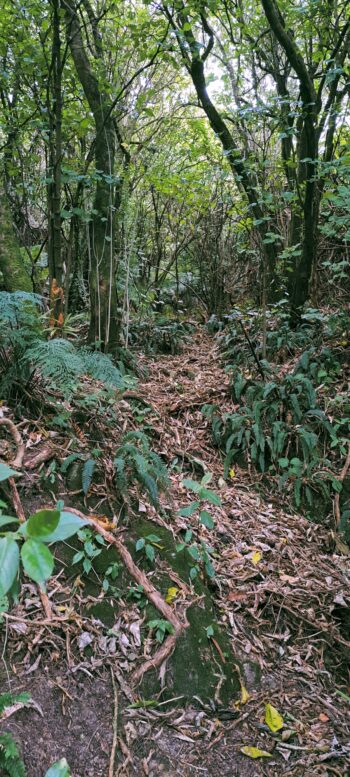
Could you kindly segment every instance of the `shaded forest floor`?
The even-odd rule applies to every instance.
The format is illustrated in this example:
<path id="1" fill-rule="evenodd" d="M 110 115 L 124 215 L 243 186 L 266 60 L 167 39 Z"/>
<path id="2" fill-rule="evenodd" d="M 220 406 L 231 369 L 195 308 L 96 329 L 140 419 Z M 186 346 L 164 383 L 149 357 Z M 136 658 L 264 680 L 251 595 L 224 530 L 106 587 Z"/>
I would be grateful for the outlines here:
<path id="1" fill-rule="evenodd" d="M 349 690 L 346 675 L 350 649 L 349 592 L 350 557 L 335 553 L 330 531 L 282 508 L 277 499 L 258 492 L 262 482 L 236 466 L 229 483 L 223 479 L 222 455 L 213 447 L 209 423 L 200 411 L 203 404 L 217 402 L 223 410 L 232 408 L 227 376 L 221 366 L 214 338 L 198 330 L 179 356 L 140 357 L 149 374 L 120 404 L 121 422 L 128 429 L 147 423 L 152 431 L 152 444 L 170 468 L 170 491 L 161 497 L 163 516 L 143 499 L 138 504 L 139 511 L 154 522 L 154 532 L 165 523 L 178 541 L 192 524 L 194 535 L 212 546 L 216 577 L 209 583 L 217 622 L 229 636 L 233 656 L 223 655 L 212 640 L 209 644 L 220 675 L 229 661 L 236 664 L 241 690 L 226 709 L 221 709 L 217 699 L 197 698 L 141 708 L 130 707 L 136 697 L 127 680 L 131 669 L 155 648 L 147 639 L 140 645 L 143 616 L 135 601 L 119 598 L 109 627 L 85 609 L 101 601 L 101 593 L 88 594 L 83 578 L 64 562 L 58 575 L 50 581 L 49 592 L 55 617 L 52 623 L 45 621 L 34 586 L 26 585 L 20 602 L 7 618 L 0 671 L 2 691 L 29 691 L 43 712 L 26 708 L 7 720 L 1 728 L 12 732 L 20 744 L 29 777 L 40 777 L 56 758 L 66 756 L 74 777 L 113 777 L 117 775 L 220 775 L 247 777 L 324 777 L 349 774 L 350 754 Z M 191 502 L 188 492 L 182 485 L 183 475 L 199 480 L 208 471 L 214 474 L 210 486 L 220 494 L 221 505 L 208 505 L 216 525 L 210 532 L 193 517 L 179 517 L 178 510 Z M 264 722 L 265 703 L 271 703 L 284 718 L 284 728 L 273 735 Z M 30 475 L 23 504 L 40 506 L 40 485 L 33 489 L 35 475 Z M 272 755 L 254 760 L 240 750 L 251 745 Z M 180 611 L 190 593 L 187 585 L 179 593 L 172 606 Z M 102 482 L 96 490 L 102 513 L 106 512 Z M 67 504 L 76 505 L 77 496 L 57 491 Z M 117 738 L 114 770 L 110 765 L 114 731 Z M 131 410 L 132 401 L 140 408 L 140 421 Z M 29 423 L 23 433 L 28 440 L 33 431 Z M 106 451 L 113 442 L 106 430 Z M 66 446 L 63 434 L 56 445 Z M 58 622 L 63 612 L 67 622 Z M 168 676 L 161 669 L 164 684 Z"/>

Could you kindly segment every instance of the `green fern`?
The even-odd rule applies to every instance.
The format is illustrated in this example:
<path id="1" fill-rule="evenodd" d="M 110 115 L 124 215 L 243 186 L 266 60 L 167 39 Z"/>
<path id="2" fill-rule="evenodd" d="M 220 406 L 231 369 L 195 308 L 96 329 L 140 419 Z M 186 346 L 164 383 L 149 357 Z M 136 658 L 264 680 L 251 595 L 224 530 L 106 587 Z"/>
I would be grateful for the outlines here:
<path id="1" fill-rule="evenodd" d="M 35 343 L 25 352 L 24 361 L 31 364 L 35 369 L 52 387 L 60 390 L 66 395 L 70 395 L 74 390 L 82 377 L 87 375 L 106 384 L 122 390 L 135 383 L 130 376 L 123 376 L 107 355 L 84 348 L 78 348 L 72 342 L 59 338 L 47 341 L 39 341 Z"/>
<path id="2" fill-rule="evenodd" d="M 82 473 L 82 487 L 85 497 L 89 490 L 91 483 L 96 464 L 95 459 L 89 459 L 85 461 Z"/>
<path id="3" fill-rule="evenodd" d="M 4 777 L 26 777 L 26 771 L 24 763 L 21 757 L 16 743 L 13 737 L 10 733 L 5 733 L 0 735 L 0 774 Z"/>
<path id="4" fill-rule="evenodd" d="M 159 497 L 159 488 L 165 488 L 168 483 L 168 476 L 167 469 L 163 461 L 155 452 L 150 450 L 150 445 L 147 436 L 141 432 L 130 432 L 123 438 L 123 443 L 117 451 L 116 456 L 114 460 L 116 484 L 120 491 L 125 493 L 129 487 L 137 480 L 141 487 L 148 495 L 152 504 L 157 506 Z"/>

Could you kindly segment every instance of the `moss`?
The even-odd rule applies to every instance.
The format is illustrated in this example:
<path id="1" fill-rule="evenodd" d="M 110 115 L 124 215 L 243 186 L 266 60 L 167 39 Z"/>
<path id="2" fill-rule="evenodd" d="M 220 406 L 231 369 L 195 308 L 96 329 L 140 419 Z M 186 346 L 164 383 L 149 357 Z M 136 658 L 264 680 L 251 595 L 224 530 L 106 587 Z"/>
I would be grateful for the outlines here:
<path id="1" fill-rule="evenodd" d="M 5 192 L 0 189 L 0 284 L 7 292 L 21 291 L 32 292 L 33 290 L 31 279 L 24 266 L 19 247 L 14 233 L 10 211 Z"/>

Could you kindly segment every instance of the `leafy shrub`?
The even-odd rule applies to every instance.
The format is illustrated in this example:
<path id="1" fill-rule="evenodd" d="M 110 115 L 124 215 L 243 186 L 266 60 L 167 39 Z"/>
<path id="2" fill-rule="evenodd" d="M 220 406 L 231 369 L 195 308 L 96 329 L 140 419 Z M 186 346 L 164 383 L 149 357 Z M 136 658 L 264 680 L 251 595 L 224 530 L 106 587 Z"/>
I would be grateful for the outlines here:
<path id="1" fill-rule="evenodd" d="M 220 414 L 216 406 L 204 406 L 203 411 L 206 416 L 211 418 L 214 440 L 225 452 L 225 474 L 227 478 L 232 463 L 239 458 L 252 463 L 260 473 L 268 471 L 277 476 L 280 489 L 288 484 L 292 490 L 295 503 L 298 508 L 303 500 L 311 508 L 316 492 L 329 499 L 331 489 L 340 490 L 341 486 L 330 470 L 331 462 L 324 457 L 324 446 L 336 446 L 341 443 L 337 437 L 335 429 L 318 403 L 315 389 L 310 379 L 299 370 L 268 382 L 246 377 L 239 367 L 231 367 L 233 399 L 240 405 L 234 413 Z"/>
<path id="2" fill-rule="evenodd" d="M 41 298 L 37 295 L 20 292 L 11 293 L 0 292 L 0 393 L 4 398 L 22 400 L 26 396 L 30 399 L 44 387 L 58 390 L 67 397 L 75 391 L 81 378 L 85 375 L 102 382 L 106 386 L 122 390 L 134 384 L 132 377 L 127 375 L 122 363 L 117 367 L 107 355 L 85 347 L 79 347 L 74 343 L 64 338 L 45 339 L 45 333 L 39 314 Z"/>
<path id="3" fill-rule="evenodd" d="M 17 518 L 0 513 L 0 528 L 2 529 L 0 541 L 0 596 L 10 595 L 18 589 L 19 570 L 21 566 L 26 574 L 45 591 L 45 581 L 51 577 L 54 566 L 54 559 L 50 550 L 47 546 L 51 543 L 64 540 L 78 532 L 87 522 L 72 513 L 58 509 L 54 510 L 44 509 L 32 515 L 23 523 L 19 523 Z M 19 474 L 3 463 L 0 463 L 0 481 L 6 480 L 14 475 Z M 9 525 L 17 525 L 15 530 L 2 530 Z"/>
<path id="4" fill-rule="evenodd" d="M 193 331 L 193 325 L 183 322 L 173 321 L 163 317 L 136 323 L 132 323 L 130 329 L 130 345 L 136 347 L 142 347 L 146 353 L 168 353 L 175 354 L 180 353 L 183 343 L 187 341 L 191 332 Z"/>

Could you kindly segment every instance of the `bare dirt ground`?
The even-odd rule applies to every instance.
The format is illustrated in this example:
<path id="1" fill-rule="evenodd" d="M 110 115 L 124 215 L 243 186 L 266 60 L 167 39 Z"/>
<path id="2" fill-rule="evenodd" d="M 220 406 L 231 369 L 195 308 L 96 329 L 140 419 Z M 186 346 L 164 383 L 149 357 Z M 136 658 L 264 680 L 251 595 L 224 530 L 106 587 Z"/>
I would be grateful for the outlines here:
<path id="1" fill-rule="evenodd" d="M 179 356 L 143 357 L 149 376 L 139 383 L 135 397 L 124 401 L 123 418 L 128 416 L 131 402 L 150 403 L 151 409 L 146 420 L 152 427 L 154 446 L 170 466 L 171 487 L 162 498 L 163 517 L 143 500 L 141 506 L 155 523 L 167 521 L 176 538 L 183 532 L 185 521 L 176 512 L 191 500 L 181 483 L 184 474 L 199 480 L 206 470 L 214 473 L 210 486 L 220 494 L 221 505 L 208 505 L 216 526 L 211 532 L 192 518 L 195 535 L 212 546 L 216 576 L 211 586 L 217 622 L 229 635 L 233 656 L 221 656 L 214 643 L 210 646 L 221 673 L 229 660 L 235 662 L 240 676 L 240 694 L 223 710 L 214 697 L 162 703 L 157 706 L 131 707 L 139 697 L 130 683 L 130 671 L 154 651 L 154 643 L 148 639 L 139 644 L 143 617 L 136 601 L 120 597 L 114 608 L 115 630 L 86 612 L 87 596 L 79 568 L 62 567 L 48 588 L 54 616 L 48 623 L 34 586 L 26 585 L 20 602 L 9 614 L 2 625 L 1 692 L 29 691 L 38 708 L 24 708 L 2 723 L 1 729 L 12 732 L 19 743 L 29 777 L 42 777 L 50 764 L 65 755 L 74 777 L 113 777 L 117 775 L 161 775 L 249 777 L 338 777 L 350 774 L 349 622 L 349 556 L 336 554 L 330 531 L 286 511 L 273 498 L 259 496 L 251 474 L 236 467 L 229 482 L 224 480 L 221 454 L 213 447 L 208 422 L 200 411 L 203 404 L 218 403 L 225 411 L 233 407 L 228 391 L 228 379 L 219 362 L 214 339 L 199 331 Z M 265 704 L 272 704 L 283 717 L 284 727 L 273 735 L 264 719 Z M 241 749 L 254 746 L 270 754 L 254 760 Z M 181 613 L 182 603 L 180 595 L 171 605 Z M 101 594 L 93 595 L 89 604 L 101 602 Z M 166 685 L 166 666 L 158 670 Z"/>

